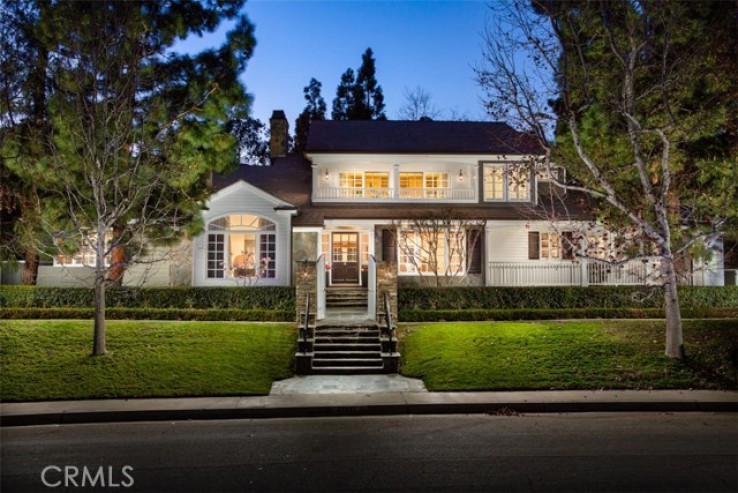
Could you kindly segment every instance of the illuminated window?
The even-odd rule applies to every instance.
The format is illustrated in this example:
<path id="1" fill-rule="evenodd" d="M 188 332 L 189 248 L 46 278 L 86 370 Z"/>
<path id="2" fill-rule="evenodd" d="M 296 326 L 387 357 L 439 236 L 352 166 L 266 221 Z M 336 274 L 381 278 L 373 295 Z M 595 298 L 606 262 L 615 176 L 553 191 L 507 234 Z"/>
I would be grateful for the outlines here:
<path id="1" fill-rule="evenodd" d="M 528 169 L 525 165 L 497 164 L 487 164 L 484 168 L 484 186 L 485 200 L 490 201 L 526 201 L 530 199 L 530 179 Z"/>
<path id="2" fill-rule="evenodd" d="M 53 265 L 67 267 L 80 267 L 85 266 L 94 267 L 96 262 L 96 235 L 83 232 L 69 235 L 63 239 L 58 239 L 55 244 L 58 248 L 58 252 L 53 258 Z M 109 232 L 105 234 L 106 247 L 109 248 L 113 233 Z M 105 255 L 105 266 L 110 266 L 110 255 Z"/>
<path id="3" fill-rule="evenodd" d="M 362 172 L 341 172 L 339 175 L 340 198 L 354 198 L 363 196 L 363 176 Z"/>
<path id="4" fill-rule="evenodd" d="M 387 198 L 390 196 L 389 183 L 389 173 L 385 172 L 364 172 L 364 181 L 366 189 L 366 196 L 370 198 Z"/>
<path id="5" fill-rule="evenodd" d="M 264 278 L 276 278 L 276 227 L 274 223 L 258 216 L 246 214 L 234 214 L 217 219 L 208 224 L 207 277 L 236 279 L 243 278 L 253 279 Z"/>
<path id="6" fill-rule="evenodd" d="M 418 172 L 401 172 L 399 177 L 400 185 L 400 197 L 412 199 L 435 198 L 447 198 L 449 187 L 448 173 L 442 172 L 430 172 L 426 173 Z"/>
<path id="7" fill-rule="evenodd" d="M 401 275 L 426 274 L 451 275 L 463 274 L 464 270 L 466 253 L 466 236 L 464 232 L 448 231 L 442 231 L 424 234 L 416 231 L 400 231 L 398 239 L 398 270 Z"/>

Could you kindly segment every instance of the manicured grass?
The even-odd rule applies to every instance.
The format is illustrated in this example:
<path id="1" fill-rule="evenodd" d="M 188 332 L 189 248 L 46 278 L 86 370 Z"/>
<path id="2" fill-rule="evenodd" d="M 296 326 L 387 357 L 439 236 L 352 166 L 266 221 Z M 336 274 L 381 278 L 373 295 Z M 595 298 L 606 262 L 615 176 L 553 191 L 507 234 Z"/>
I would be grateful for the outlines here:
<path id="1" fill-rule="evenodd" d="M 686 359 L 680 362 L 664 357 L 664 323 L 656 321 L 596 321 L 520 323 L 514 322 L 466 322 L 402 325 L 400 334 L 403 362 L 401 374 L 411 377 L 422 378 L 429 389 L 435 391 L 470 390 L 595 389 L 662 389 L 679 388 L 738 389 L 738 322 L 730 320 L 714 321 L 705 320 L 684 322 Z"/>
<path id="2" fill-rule="evenodd" d="M 4 401 L 17 401 L 93 398 L 172 396 L 200 396 L 268 394 L 272 381 L 290 376 L 296 338 L 295 325 L 274 323 L 145 321 L 107 321 L 107 356 L 91 357 L 92 321 L 29 321 L 1 321 L 0 326 L 0 398 Z"/>

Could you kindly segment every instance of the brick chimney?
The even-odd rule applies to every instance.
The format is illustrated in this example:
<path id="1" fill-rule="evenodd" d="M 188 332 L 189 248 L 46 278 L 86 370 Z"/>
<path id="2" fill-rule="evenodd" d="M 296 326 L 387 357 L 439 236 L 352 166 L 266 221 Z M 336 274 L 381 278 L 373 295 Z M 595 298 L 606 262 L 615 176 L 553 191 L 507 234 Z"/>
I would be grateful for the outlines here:
<path id="1" fill-rule="evenodd" d="M 272 159 L 286 156 L 288 149 L 288 138 L 289 124 L 283 110 L 274 110 L 270 120 L 270 158 Z"/>

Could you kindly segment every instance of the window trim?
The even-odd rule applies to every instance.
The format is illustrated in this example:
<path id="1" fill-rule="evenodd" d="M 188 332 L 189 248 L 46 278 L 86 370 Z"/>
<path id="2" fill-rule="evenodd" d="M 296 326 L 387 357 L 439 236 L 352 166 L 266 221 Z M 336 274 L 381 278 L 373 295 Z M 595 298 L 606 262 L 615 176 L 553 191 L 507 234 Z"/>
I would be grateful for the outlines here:
<path id="1" fill-rule="evenodd" d="M 252 276 L 234 276 L 233 271 L 239 268 L 234 266 L 236 257 L 245 253 L 238 254 L 230 251 L 231 241 L 231 235 L 252 236 L 254 245 L 253 260 L 254 265 L 252 270 L 259 273 L 256 278 L 260 280 L 271 281 L 278 279 L 279 265 L 277 261 L 279 253 L 278 248 L 279 236 L 277 232 L 277 223 L 271 219 L 258 214 L 238 211 L 221 215 L 208 221 L 206 225 L 205 272 L 205 279 L 212 280 L 234 281 Z M 258 228 L 239 225 L 223 227 L 214 223 L 230 216 L 251 216 L 265 224 Z M 211 250 L 211 245 L 221 244 L 222 250 Z M 212 262 L 218 262 L 221 266 L 212 267 Z M 262 262 L 266 259 L 266 264 L 262 266 Z M 263 251 L 266 246 L 267 254 Z M 267 273 L 262 276 L 262 271 Z M 247 270 L 252 269 L 241 267 Z"/>
<path id="2" fill-rule="evenodd" d="M 397 239 L 394 249 L 397 261 L 397 272 L 398 276 L 437 276 L 450 277 L 463 276 L 468 274 L 468 268 L 467 261 L 469 256 L 468 247 L 468 236 L 469 232 L 467 230 L 461 231 L 456 230 L 452 231 L 444 231 L 443 254 L 443 259 L 436 267 L 436 273 L 429 269 L 425 271 L 418 270 L 418 266 L 422 267 L 423 261 L 403 261 L 403 257 L 410 257 L 401 246 L 402 237 L 410 233 L 416 235 L 420 235 L 419 231 L 409 228 L 396 231 Z M 458 265 L 459 269 L 446 275 L 446 271 L 452 264 L 452 258 L 453 256 L 447 247 L 449 242 L 449 238 L 452 233 L 463 235 L 458 244 L 463 245 L 463 249 L 459 253 L 457 262 L 453 263 L 454 265 Z M 414 247 L 413 255 L 416 259 L 422 254 L 423 250 L 422 244 L 413 241 Z M 403 264 L 412 270 L 402 271 Z M 439 265 L 443 266 L 443 270 L 439 272 Z"/>
<path id="3" fill-rule="evenodd" d="M 531 177 L 530 169 L 523 162 L 519 165 L 505 162 L 483 162 L 482 185 L 483 198 L 484 202 L 501 203 L 511 202 L 516 203 L 531 202 L 533 181 Z M 525 198 L 511 198 L 512 185 L 510 181 L 511 171 L 521 172 L 524 168 L 527 178 L 525 185 L 517 188 L 525 188 Z M 491 197 L 488 193 L 488 186 L 493 186 L 490 179 L 494 168 L 496 170 L 502 169 L 502 198 Z"/>

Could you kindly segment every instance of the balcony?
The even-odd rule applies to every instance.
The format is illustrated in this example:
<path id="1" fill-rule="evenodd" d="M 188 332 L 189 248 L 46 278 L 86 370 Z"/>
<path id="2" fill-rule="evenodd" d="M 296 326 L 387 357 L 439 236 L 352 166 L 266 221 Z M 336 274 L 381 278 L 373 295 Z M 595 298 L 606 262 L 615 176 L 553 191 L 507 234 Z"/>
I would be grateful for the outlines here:
<path id="1" fill-rule="evenodd" d="M 654 283 L 658 274 L 658 259 L 638 259 L 621 263 L 613 264 L 591 260 L 580 260 L 576 262 L 552 262 L 548 263 L 518 262 L 489 262 L 487 284 L 491 286 L 577 286 L 600 285 L 649 285 Z"/>
<path id="2" fill-rule="evenodd" d="M 392 188 L 344 187 L 318 187 L 314 192 L 314 200 L 333 201 L 446 201 L 476 201 L 477 197 L 474 188 L 404 188 L 396 189 Z"/>

